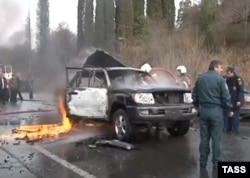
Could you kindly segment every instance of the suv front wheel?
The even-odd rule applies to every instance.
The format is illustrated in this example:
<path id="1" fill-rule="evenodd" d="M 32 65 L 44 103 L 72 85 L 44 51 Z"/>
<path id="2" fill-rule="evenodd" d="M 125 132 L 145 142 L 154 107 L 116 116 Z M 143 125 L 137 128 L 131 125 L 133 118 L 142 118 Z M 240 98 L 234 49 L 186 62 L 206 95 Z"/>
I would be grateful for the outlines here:
<path id="1" fill-rule="evenodd" d="M 178 121 L 174 122 L 171 126 L 167 126 L 167 129 L 171 136 L 184 136 L 189 130 L 190 125 L 190 121 L 188 120 L 184 120 L 186 121 Z"/>
<path id="2" fill-rule="evenodd" d="M 112 117 L 113 124 L 113 128 L 115 136 L 115 137 L 121 141 L 129 141 L 131 137 L 132 133 L 132 127 L 130 123 L 126 113 L 124 109 L 119 109 L 115 111 Z"/>

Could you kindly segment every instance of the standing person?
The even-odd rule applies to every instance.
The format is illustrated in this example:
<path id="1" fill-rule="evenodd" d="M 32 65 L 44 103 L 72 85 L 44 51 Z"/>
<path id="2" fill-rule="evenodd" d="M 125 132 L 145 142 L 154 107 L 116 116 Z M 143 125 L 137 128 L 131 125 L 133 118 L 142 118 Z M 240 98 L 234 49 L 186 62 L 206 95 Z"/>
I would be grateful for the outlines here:
<path id="1" fill-rule="evenodd" d="M 3 106 L 5 103 L 6 99 L 7 85 L 7 79 L 5 78 L 3 73 L 0 73 L 0 101 L 2 104 Z"/>
<path id="2" fill-rule="evenodd" d="M 16 77 L 17 83 L 17 95 L 18 95 L 20 100 L 23 101 L 23 98 L 21 93 L 21 89 L 22 83 L 20 77 L 20 73 L 18 73 Z"/>
<path id="3" fill-rule="evenodd" d="M 29 98 L 29 99 L 33 99 L 33 92 L 34 84 L 34 80 L 32 75 L 30 75 L 27 80 L 28 84 Z"/>
<path id="4" fill-rule="evenodd" d="M 234 116 L 232 117 L 228 117 L 227 124 L 227 132 L 231 133 L 235 132 L 234 133 L 238 134 L 239 130 L 239 126 L 240 116 L 239 117 L 240 111 L 240 107 L 243 105 L 244 101 L 244 83 L 241 77 L 238 76 L 235 71 L 235 68 L 231 66 L 230 65 L 227 69 L 226 74 L 227 78 L 226 80 L 229 91 L 231 96 L 231 100 L 233 107 Z"/>
<path id="5" fill-rule="evenodd" d="M 181 65 L 177 67 L 176 70 L 179 74 L 178 79 L 179 77 L 179 81 L 177 82 L 180 82 L 186 86 L 187 88 L 191 88 L 192 87 L 192 83 L 190 79 L 187 74 L 187 70 L 185 66 Z"/>
<path id="6" fill-rule="evenodd" d="M 10 90 L 10 102 L 12 103 L 16 103 L 17 101 L 17 92 L 18 88 L 17 90 L 18 85 L 17 83 L 17 79 L 15 75 L 16 74 L 13 74 L 11 79 L 10 80 L 9 84 Z"/>
<path id="7" fill-rule="evenodd" d="M 221 73 L 223 71 L 221 62 L 217 60 L 214 60 L 210 62 L 208 71 L 200 76 L 197 80 L 192 94 L 193 103 L 195 107 L 199 110 L 200 114 L 200 144 L 199 148 L 200 154 L 200 168 L 206 168 L 209 152 L 210 154 L 210 139 L 212 139 L 212 151 L 213 155 L 212 158 L 213 168 L 216 169 L 218 161 L 221 161 L 221 147 L 220 147 L 223 130 L 223 110 L 225 109 L 231 117 L 233 114 L 231 101 L 229 92 L 226 83 L 226 81 L 222 78 Z"/>
<path id="8" fill-rule="evenodd" d="M 229 117 L 227 112 L 225 109 L 223 112 L 223 116 L 224 124 L 223 131 L 226 132 L 227 131 L 228 123 L 228 117 Z M 226 77 L 227 78 L 225 73 L 223 72 L 222 76 L 225 81 L 226 81 Z"/>

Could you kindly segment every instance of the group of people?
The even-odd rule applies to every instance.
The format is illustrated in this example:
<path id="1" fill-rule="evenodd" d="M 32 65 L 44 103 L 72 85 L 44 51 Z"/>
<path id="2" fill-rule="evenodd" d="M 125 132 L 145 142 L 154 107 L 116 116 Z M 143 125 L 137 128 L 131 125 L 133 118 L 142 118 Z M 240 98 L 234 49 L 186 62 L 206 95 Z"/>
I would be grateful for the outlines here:
<path id="1" fill-rule="evenodd" d="M 17 95 L 18 95 L 20 100 L 23 101 L 23 97 L 21 93 L 22 82 L 20 78 L 20 74 L 14 75 L 16 74 L 12 74 L 12 76 L 8 81 L 5 77 L 3 73 L 0 73 L 0 103 L 4 106 L 6 102 L 15 103 L 17 102 Z M 29 98 L 32 99 L 33 99 L 33 78 L 29 78 L 28 81 Z"/>
<path id="2" fill-rule="evenodd" d="M 192 88 L 192 92 L 191 99 L 194 106 L 197 110 L 199 114 L 200 134 L 200 144 L 199 148 L 200 154 L 200 169 L 206 168 L 209 152 L 210 154 L 210 139 L 212 139 L 212 150 L 213 154 L 212 158 L 213 168 L 217 168 L 218 162 L 221 161 L 221 147 L 220 147 L 223 130 L 229 133 L 233 133 L 238 134 L 239 130 L 240 112 L 240 108 L 244 103 L 244 83 L 241 77 L 237 75 L 234 66 L 228 66 L 224 73 L 223 67 L 221 61 L 214 60 L 209 63 L 208 71 L 202 74 L 199 74 L 194 86 L 187 74 L 187 70 L 185 66 L 181 65 L 176 68 L 178 75 L 177 83 L 178 83 L 188 88 Z M 147 63 L 140 68 L 143 70 L 148 72 L 152 69 Z"/>
<path id="3" fill-rule="evenodd" d="M 234 114 L 233 117 L 229 117 L 226 111 L 224 111 L 224 130 L 225 132 L 238 134 L 239 130 L 240 112 L 240 108 L 244 103 L 244 84 L 243 79 L 236 74 L 235 67 L 233 66 L 228 66 L 225 72 L 223 71 L 219 74 L 225 79 L 227 87 L 229 91 L 230 96 Z M 179 73 L 179 81 L 183 83 L 187 88 L 193 88 L 192 83 L 188 75 L 187 74 L 187 70 L 185 66 L 181 65 L 176 68 L 176 69 Z M 201 75 L 200 73 L 199 76 Z"/>
<path id="4" fill-rule="evenodd" d="M 210 61 L 209 67 L 207 72 L 200 75 L 197 80 L 193 89 L 192 96 L 194 107 L 198 110 L 200 115 L 199 119 L 200 127 L 200 144 L 199 148 L 200 154 L 200 168 L 202 169 L 206 168 L 209 154 L 210 152 L 210 139 L 212 139 L 212 151 L 213 155 L 212 158 L 213 168 L 217 168 L 218 162 L 221 161 L 221 139 L 224 127 L 229 133 L 234 132 L 237 134 L 239 130 L 239 114 L 240 108 L 244 103 L 244 84 L 242 78 L 236 75 L 235 68 L 231 66 L 227 67 L 226 73 L 223 72 L 223 68 L 221 62 L 217 60 Z"/>

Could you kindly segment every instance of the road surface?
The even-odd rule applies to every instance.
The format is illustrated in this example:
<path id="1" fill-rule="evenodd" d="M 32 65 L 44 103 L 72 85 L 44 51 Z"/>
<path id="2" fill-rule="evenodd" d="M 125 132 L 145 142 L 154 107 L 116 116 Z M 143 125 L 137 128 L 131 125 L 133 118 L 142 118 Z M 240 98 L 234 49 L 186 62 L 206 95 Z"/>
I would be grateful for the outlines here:
<path id="1" fill-rule="evenodd" d="M 199 167 L 198 155 L 199 137 L 199 131 L 190 130 L 188 134 L 181 138 L 175 138 L 170 136 L 164 132 L 159 135 L 142 133 L 138 133 L 132 144 L 138 149 L 129 151 L 111 147 L 103 146 L 92 147 L 94 146 L 89 144 L 96 139 L 106 138 L 110 134 L 108 125 L 87 126 L 83 124 L 80 126 L 74 127 L 70 133 L 57 139 L 46 139 L 40 142 L 30 145 L 23 141 L 15 141 L 1 140 L 0 147 L 0 177 L 17 178 L 79 178 L 83 177 L 90 178 L 174 178 L 217 177 L 217 172 L 213 171 L 211 162 L 208 163 L 207 171 L 200 172 Z M 8 133 L 14 128 L 20 127 L 20 125 L 60 123 L 61 119 L 57 112 L 57 108 L 52 101 L 48 102 L 41 100 L 45 97 L 41 97 L 38 101 L 28 101 L 19 102 L 15 105 L 8 105 L 1 107 L 0 120 L 0 135 Z M 241 123 L 241 131 L 239 136 L 224 133 L 223 138 L 223 159 L 226 161 L 250 161 L 250 120 Z"/>

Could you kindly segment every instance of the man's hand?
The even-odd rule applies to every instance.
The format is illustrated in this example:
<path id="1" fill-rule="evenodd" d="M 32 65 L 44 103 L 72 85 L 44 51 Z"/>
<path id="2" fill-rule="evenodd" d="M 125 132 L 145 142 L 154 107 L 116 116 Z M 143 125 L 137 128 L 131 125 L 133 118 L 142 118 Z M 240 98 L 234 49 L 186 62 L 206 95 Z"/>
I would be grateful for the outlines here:
<path id="1" fill-rule="evenodd" d="M 239 102 L 236 102 L 237 107 L 238 106 L 241 106 L 241 102 L 237 101 Z"/>
<path id="2" fill-rule="evenodd" d="M 234 113 L 233 112 L 229 112 L 228 116 L 231 117 L 233 117 Z"/>

